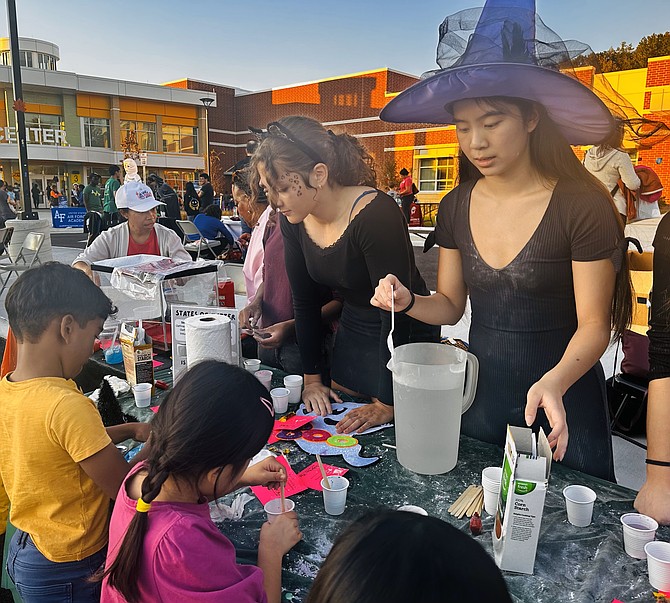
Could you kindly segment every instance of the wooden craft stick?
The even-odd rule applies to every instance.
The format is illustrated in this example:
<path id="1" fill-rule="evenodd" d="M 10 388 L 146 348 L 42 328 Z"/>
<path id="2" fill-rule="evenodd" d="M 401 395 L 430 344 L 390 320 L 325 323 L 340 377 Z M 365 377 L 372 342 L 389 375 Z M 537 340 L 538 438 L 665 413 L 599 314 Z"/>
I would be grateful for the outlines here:
<path id="1" fill-rule="evenodd" d="M 468 508 L 466 512 L 467 517 L 472 517 L 472 516 L 479 505 L 481 500 L 483 500 L 483 490 L 478 489 L 477 494 L 470 506 Z"/>
<path id="2" fill-rule="evenodd" d="M 464 503 L 459 510 L 458 518 L 460 519 L 466 515 L 476 499 L 479 493 L 479 486 L 474 486 L 470 493 L 467 499 Z"/>
<path id="3" fill-rule="evenodd" d="M 475 486 L 470 485 L 461 495 L 453 506 L 453 508 L 450 512 L 454 515 L 458 515 L 462 507 L 466 505 Z"/>
<path id="4" fill-rule="evenodd" d="M 326 472 L 320 456 L 319 454 L 316 454 L 316 456 L 319 467 L 322 477 L 325 482 L 327 488 L 331 490 L 331 485 Z"/>
<path id="5" fill-rule="evenodd" d="M 283 482 L 281 482 L 280 485 L 280 500 L 281 512 L 284 513 L 286 512 L 285 497 L 285 486 Z"/>

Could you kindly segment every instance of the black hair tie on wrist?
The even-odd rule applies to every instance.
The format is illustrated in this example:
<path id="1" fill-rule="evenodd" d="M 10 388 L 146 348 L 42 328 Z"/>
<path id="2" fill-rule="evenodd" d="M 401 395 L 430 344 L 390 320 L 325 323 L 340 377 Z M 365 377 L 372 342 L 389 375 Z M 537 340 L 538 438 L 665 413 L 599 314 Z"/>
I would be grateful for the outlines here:
<path id="1" fill-rule="evenodd" d="M 651 465 L 667 467 L 670 467 L 670 461 L 662 461 L 651 459 L 646 459 L 645 462 L 646 464 Z"/>
<path id="2" fill-rule="evenodd" d="M 397 311 L 402 314 L 406 314 L 412 308 L 415 303 L 416 298 L 414 293 L 410 289 L 410 294 L 411 298 L 410 302 L 403 310 Z"/>

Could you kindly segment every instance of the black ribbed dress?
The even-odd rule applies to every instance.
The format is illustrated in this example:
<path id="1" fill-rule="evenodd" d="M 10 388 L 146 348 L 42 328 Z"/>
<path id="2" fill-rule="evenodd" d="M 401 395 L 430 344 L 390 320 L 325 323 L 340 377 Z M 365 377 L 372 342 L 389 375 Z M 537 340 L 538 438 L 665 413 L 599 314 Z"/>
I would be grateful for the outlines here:
<path id="1" fill-rule="evenodd" d="M 480 369 L 476 398 L 470 410 L 463 416 L 462 432 L 477 439 L 503 445 L 506 433 L 506 425 L 525 426 L 524 411 L 528 389 L 558 363 L 577 327 L 571 262 L 611 259 L 617 268 L 620 264 L 620 232 L 611 203 L 601 191 L 563 181 L 557 183 L 546 211 L 536 230 L 518 256 L 502 269 L 493 269 L 480 258 L 472 237 L 469 220 L 470 196 L 475 183 L 470 181 L 454 189 L 440 203 L 435 241 L 442 247 L 460 250 L 462 259 L 463 275 L 468 288 L 472 311 L 470 350 L 479 359 Z M 563 463 L 568 466 L 605 479 L 614 480 L 612 447 L 603 370 L 599 362 L 566 392 L 563 401 L 566 409 L 569 434 L 568 448 Z M 535 427 L 541 425 L 547 434 L 551 430 L 541 409 Z"/>

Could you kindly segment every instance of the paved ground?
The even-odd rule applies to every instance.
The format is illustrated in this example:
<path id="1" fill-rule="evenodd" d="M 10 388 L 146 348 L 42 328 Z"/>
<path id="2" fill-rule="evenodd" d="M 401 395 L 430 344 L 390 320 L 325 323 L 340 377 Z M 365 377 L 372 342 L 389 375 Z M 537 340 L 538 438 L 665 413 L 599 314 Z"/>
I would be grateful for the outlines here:
<path id="1" fill-rule="evenodd" d="M 644 482 L 645 470 L 645 451 L 615 436 L 613 440 L 617 480 L 620 484 L 638 490 Z M 80 230 L 70 229 L 53 229 L 51 234 L 54 259 L 69 264 L 84 246 L 86 238 Z M 424 254 L 422 249 L 424 241 L 418 237 L 412 237 L 414 248 L 416 264 L 431 290 L 435 290 L 436 286 L 437 262 L 437 247 Z M 443 335 L 457 337 L 467 341 L 469 330 L 469 307 L 464 317 L 457 325 L 443 327 Z M 601 360 L 605 372 L 608 377 L 612 374 L 614 367 L 614 349 L 610 347 Z M 7 327 L 3 298 L 0 298 L 0 336 L 5 336 Z M 50 217 L 48 212 L 40 210 L 41 217 Z M 639 439 L 644 442 L 644 438 Z"/>

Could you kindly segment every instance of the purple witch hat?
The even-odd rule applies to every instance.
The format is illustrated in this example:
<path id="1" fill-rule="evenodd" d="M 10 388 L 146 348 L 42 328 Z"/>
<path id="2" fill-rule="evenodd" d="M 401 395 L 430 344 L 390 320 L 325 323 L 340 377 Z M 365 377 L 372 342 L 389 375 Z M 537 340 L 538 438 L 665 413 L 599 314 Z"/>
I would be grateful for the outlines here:
<path id="1" fill-rule="evenodd" d="M 613 128 L 614 120 L 605 103 L 589 88 L 577 79 L 561 71 L 571 69 L 574 61 L 593 53 L 587 45 L 574 41 L 563 41 L 543 23 L 536 13 L 535 0 L 488 0 L 482 9 L 469 9 L 448 17 L 440 26 L 437 61 L 442 69 L 424 74 L 421 80 L 392 99 L 380 114 L 380 119 L 391 122 L 453 124 L 451 105 L 458 100 L 487 97 L 517 97 L 541 103 L 567 140 L 574 145 L 596 144 L 606 138 Z"/>

